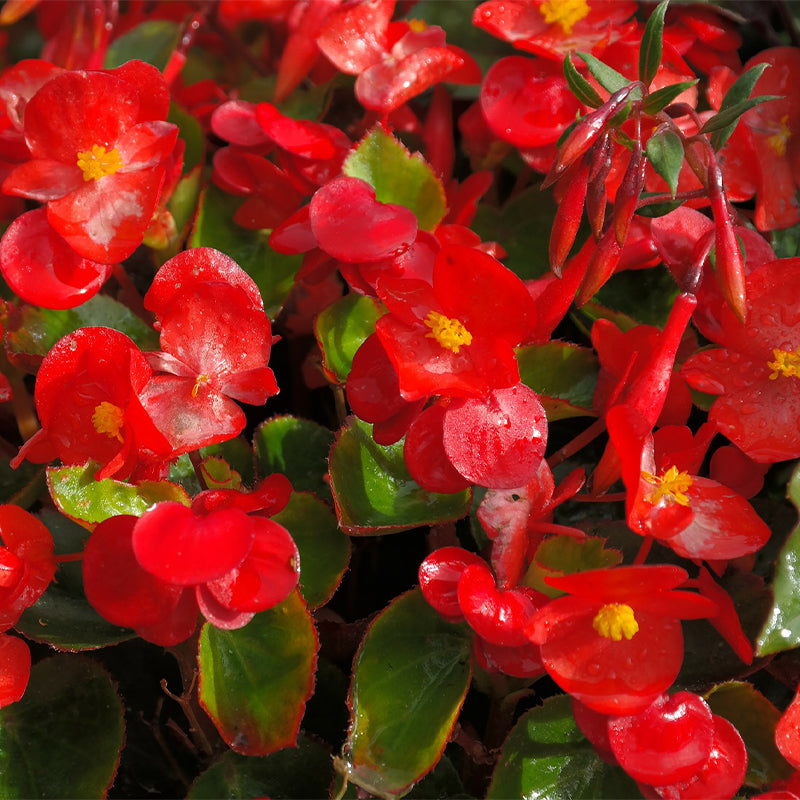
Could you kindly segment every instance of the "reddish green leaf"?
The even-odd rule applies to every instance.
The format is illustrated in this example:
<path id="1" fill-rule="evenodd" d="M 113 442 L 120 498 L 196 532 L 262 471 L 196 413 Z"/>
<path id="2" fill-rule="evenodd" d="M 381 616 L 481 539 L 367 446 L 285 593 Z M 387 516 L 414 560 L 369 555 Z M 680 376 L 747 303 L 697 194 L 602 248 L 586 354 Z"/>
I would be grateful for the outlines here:
<path id="1" fill-rule="evenodd" d="M 300 590 L 310 609 L 314 609 L 326 603 L 334 593 L 349 562 L 350 554 L 350 540 L 339 528 L 336 518 L 326 503 L 310 493 L 293 493 L 286 508 L 274 516 L 274 520 L 284 526 L 292 536 L 300 553 Z"/>
<path id="2" fill-rule="evenodd" d="M 124 737 L 123 706 L 110 677 L 95 661 L 79 656 L 56 655 L 34 666 L 26 692 L 21 701 L 0 710 L 0 796 L 7 798 L 103 798 L 113 782 Z"/>
<path id="3" fill-rule="evenodd" d="M 344 162 L 343 174 L 350 177 L 360 178 L 374 187 L 377 201 L 384 203 L 396 203 L 409 209 L 416 215 L 420 228 L 432 231 L 444 216 L 447 210 L 444 189 L 430 166 L 419 153 L 411 154 L 406 147 L 379 125 L 360 141 Z"/>
<path id="4" fill-rule="evenodd" d="M 323 357 L 323 366 L 330 380 L 340 383 L 345 382 L 352 366 L 353 357 L 366 338 L 375 331 L 375 323 L 383 313 L 380 303 L 376 299 L 352 293 L 336 301 L 319 314 L 315 322 L 315 332 Z"/>
<path id="5" fill-rule="evenodd" d="M 571 711 L 571 702 L 568 696 L 561 695 L 547 700 L 544 705 L 533 709 L 522 716 L 510 733 L 503 746 L 487 796 L 488 800 L 500 800 L 513 797 L 542 798 L 549 800 L 596 800 L 632 798 L 642 798 L 634 782 L 621 768 L 608 765 L 596 755 L 591 745 L 578 729 Z"/>
<path id="6" fill-rule="evenodd" d="M 207 488 L 210 489 L 229 489 L 242 490 L 242 479 L 240 474 L 232 468 L 230 464 L 222 458 L 215 456 L 209 456 L 200 461 L 200 470 L 202 474 Z"/>
<path id="7" fill-rule="evenodd" d="M 256 615 L 246 627 L 235 630 L 222 630 L 205 623 L 201 632 L 198 658 L 200 671 L 199 700 L 214 722 L 223 738 L 234 751 L 244 755 L 266 755 L 282 748 L 294 746 L 306 703 L 313 690 L 318 641 L 313 623 L 299 592 L 295 591 L 279 606 Z"/>
<path id="8" fill-rule="evenodd" d="M 748 758 L 746 785 L 753 787 L 761 787 L 790 776 L 793 770 L 777 749 L 775 742 L 775 728 L 781 715 L 779 710 L 763 695 L 747 682 L 731 681 L 715 687 L 705 696 L 713 712 L 725 718 L 735 726 L 745 742 Z"/>
<path id="9" fill-rule="evenodd" d="M 404 464 L 402 442 L 386 447 L 376 444 L 371 435 L 371 426 L 352 416 L 338 434 L 330 454 L 330 481 L 340 525 L 350 535 L 360 535 L 389 533 L 462 518 L 468 511 L 472 500 L 470 490 L 451 494 L 438 494 L 425 491 L 411 478 Z"/>
<path id="10" fill-rule="evenodd" d="M 125 514 L 139 516 L 153 504 L 163 501 L 174 501 L 189 506 L 191 501 L 183 487 L 169 481 L 147 481 L 134 485 L 110 479 L 94 480 L 97 465 L 90 462 L 83 466 L 47 468 L 47 481 L 52 499 L 62 513 L 74 520 L 92 525 L 116 515 Z"/>
<path id="11" fill-rule="evenodd" d="M 356 656 L 350 699 L 352 722 L 344 750 L 343 765 L 351 782 L 381 797 L 399 797 L 436 764 L 450 736 L 471 679 L 469 654 L 471 638 L 465 627 L 448 624 L 430 607 L 417 589 L 398 598 L 373 622 Z"/>

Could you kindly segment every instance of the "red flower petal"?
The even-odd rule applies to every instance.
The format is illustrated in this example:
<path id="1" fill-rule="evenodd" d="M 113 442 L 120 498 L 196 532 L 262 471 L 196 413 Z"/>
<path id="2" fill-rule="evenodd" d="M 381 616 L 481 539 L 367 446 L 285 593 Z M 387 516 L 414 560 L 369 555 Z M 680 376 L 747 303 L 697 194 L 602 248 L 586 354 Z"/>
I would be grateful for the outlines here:
<path id="1" fill-rule="evenodd" d="M 0 708 L 20 700 L 24 694 L 29 679 L 31 663 L 31 656 L 28 646 L 24 640 L 14 636 L 3 634 L 0 638 Z"/>

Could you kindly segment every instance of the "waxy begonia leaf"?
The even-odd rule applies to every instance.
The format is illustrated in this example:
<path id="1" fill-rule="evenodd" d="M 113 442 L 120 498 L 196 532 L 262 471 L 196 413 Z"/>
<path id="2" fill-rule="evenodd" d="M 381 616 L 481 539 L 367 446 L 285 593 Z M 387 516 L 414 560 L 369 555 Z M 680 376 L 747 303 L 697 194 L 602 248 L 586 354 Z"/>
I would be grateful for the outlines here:
<path id="1" fill-rule="evenodd" d="M 350 371 L 355 353 L 370 334 L 375 332 L 375 323 L 383 313 L 379 301 L 374 298 L 352 293 L 341 298 L 330 305 L 319 314 L 315 322 L 315 333 L 323 355 L 323 366 L 329 379 L 341 383 L 345 382 Z"/>
<path id="2" fill-rule="evenodd" d="M 350 701 L 352 720 L 344 750 L 343 765 L 351 782 L 381 797 L 398 797 L 435 765 L 450 736 L 470 682 L 471 674 L 469 654 L 471 638 L 466 628 L 445 622 L 416 589 L 396 599 L 371 625 L 355 659 Z"/>
<path id="3" fill-rule="evenodd" d="M 6 348 L 11 361 L 22 368 L 34 371 L 55 343 L 64 336 L 82 327 L 102 326 L 115 329 L 125 334 L 143 350 L 158 349 L 158 334 L 121 303 L 105 295 L 97 295 L 75 308 L 64 310 L 46 309 L 25 305 L 10 318 L 6 338 Z"/>
<path id="4" fill-rule="evenodd" d="M 774 596 L 774 602 L 768 618 L 758 638 L 756 652 L 760 656 L 768 655 L 797 647 L 800 643 L 800 524 L 789 535 L 782 549 L 776 565 L 772 587 Z M 787 487 L 787 496 L 796 507 L 800 510 L 800 469 L 795 469 Z"/>
<path id="5" fill-rule="evenodd" d="M 189 497 L 181 486 L 167 481 L 147 481 L 134 485 L 111 479 L 98 480 L 94 478 L 96 465 L 89 463 L 83 466 L 47 468 L 48 487 L 53 500 L 60 511 L 73 520 L 91 525 L 120 514 L 139 516 L 157 502 L 172 501 L 190 505 Z"/>
<path id="6" fill-rule="evenodd" d="M 517 358 L 522 382 L 537 392 L 550 422 L 560 419 L 578 416 L 594 416 L 592 401 L 597 381 L 599 365 L 596 355 L 589 349 L 572 344 L 554 341 L 550 343 L 526 346 L 517 349 Z"/>
<path id="7" fill-rule="evenodd" d="M 371 436 L 371 426 L 352 416 L 338 434 L 330 454 L 330 472 L 331 486 L 341 527 L 351 535 L 374 535 L 405 530 L 415 527 L 458 519 L 468 512 L 472 495 L 469 490 L 451 494 L 438 494 L 425 491 L 412 480 L 404 463 L 402 441 L 387 447 L 376 444 Z"/>
<path id="8" fill-rule="evenodd" d="M 265 797 L 274 798 L 326 797 L 333 775 L 333 769 L 330 755 L 324 747 L 301 734 L 298 738 L 297 748 L 287 748 L 263 757 L 243 756 L 231 751 L 225 752 L 220 759 L 195 780 L 187 795 L 188 800 L 239 800 L 245 798 Z"/>
<path id="9" fill-rule="evenodd" d="M 123 705 L 110 677 L 101 666 L 86 657 L 56 655 L 34 666 L 26 692 L 21 701 L 0 710 L 0 797 L 103 798 L 114 779 L 124 738 Z"/>
<path id="10" fill-rule="evenodd" d="M 761 787 L 790 776 L 793 770 L 777 749 L 775 742 L 775 728 L 781 715 L 780 711 L 762 694 L 748 683 L 737 680 L 715 686 L 706 696 L 706 700 L 714 713 L 725 718 L 735 726 L 745 743 L 748 758 L 745 784 L 752 787 Z"/>
<path id="11" fill-rule="evenodd" d="M 258 614 L 245 627 L 235 630 L 221 630 L 209 624 L 204 625 L 200 636 L 198 660 L 200 669 L 199 698 L 225 740 L 234 751 L 244 755 L 266 755 L 280 749 L 294 745 L 307 700 L 313 692 L 314 674 L 318 643 L 312 620 L 300 595 L 295 591 L 280 605 Z"/>
<path id="12" fill-rule="evenodd" d="M 148 20 L 117 37 L 107 49 L 104 60 L 104 69 L 116 68 L 133 59 L 143 60 L 163 71 L 176 47 L 180 33 L 178 23 L 167 20 Z"/>
<path id="13" fill-rule="evenodd" d="M 592 746 L 578 728 L 573 717 L 570 698 L 566 696 L 558 696 L 546 700 L 543 706 L 533 709 L 522 716 L 504 743 L 487 796 L 488 800 L 500 800 L 511 797 L 542 798 L 549 800 L 601 800 L 612 797 L 617 799 L 641 797 L 634 782 L 621 768 L 608 765 L 597 756 Z"/>
<path id="14" fill-rule="evenodd" d="M 229 489 L 240 490 L 242 487 L 242 482 L 241 475 L 230 466 L 224 459 L 214 456 L 208 456 L 201 461 L 200 466 L 200 470 L 202 474 L 207 488 L 210 489 Z"/>
<path id="15" fill-rule="evenodd" d="M 334 433 L 315 422 L 287 415 L 272 418 L 259 425 L 254 434 L 253 443 L 259 474 L 265 476 L 276 472 L 285 475 L 290 481 L 294 490 L 298 492 L 312 492 L 324 499 L 330 498 L 330 489 L 324 478 L 328 468 L 327 457 L 334 438 Z"/>
<path id="16" fill-rule="evenodd" d="M 377 201 L 384 203 L 395 203 L 410 209 L 416 215 L 420 228 L 432 231 L 445 215 L 447 209 L 443 187 L 431 168 L 419 153 L 411 154 L 402 143 L 381 127 L 376 127 L 358 143 L 343 164 L 343 174 L 350 177 L 360 178 L 374 187 Z"/>
<path id="17" fill-rule="evenodd" d="M 134 631 L 113 625 L 101 617 L 88 602 L 84 593 L 81 562 L 60 563 L 53 582 L 35 604 L 26 610 L 15 627 L 29 638 L 46 643 L 59 650 L 77 650 L 92 649 L 117 643 L 134 637 Z M 53 535 L 56 555 L 81 553 L 88 537 L 85 529 L 67 518 L 53 511 L 45 510 L 40 517 Z"/>
<path id="18" fill-rule="evenodd" d="M 328 601 L 338 586 L 350 559 L 350 540 L 339 528 L 335 516 L 326 503 L 313 495 L 305 492 L 291 494 L 289 504 L 271 519 L 282 525 L 291 533 L 300 554 L 300 575 L 299 588 L 310 609 L 315 609 Z"/>
<path id="19" fill-rule="evenodd" d="M 267 314 L 271 319 L 277 314 L 293 284 L 295 274 L 300 266 L 303 256 L 279 254 L 272 250 L 267 243 L 268 235 L 265 231 L 247 231 L 233 222 L 233 217 L 241 201 L 211 184 L 203 193 L 193 231 L 190 240 L 190 247 L 212 247 L 228 255 L 244 269 L 258 285 Z"/>
<path id="20" fill-rule="evenodd" d="M 640 47 L 639 62 L 639 79 L 648 87 L 653 80 L 660 65 L 662 56 L 664 20 L 669 0 L 663 0 L 650 15 L 643 31 Z"/>
<path id="21" fill-rule="evenodd" d="M 679 176 L 683 162 L 684 152 L 681 137 L 673 131 L 667 129 L 650 137 L 646 146 L 647 157 L 655 170 L 667 183 L 674 198 L 677 189 Z"/>

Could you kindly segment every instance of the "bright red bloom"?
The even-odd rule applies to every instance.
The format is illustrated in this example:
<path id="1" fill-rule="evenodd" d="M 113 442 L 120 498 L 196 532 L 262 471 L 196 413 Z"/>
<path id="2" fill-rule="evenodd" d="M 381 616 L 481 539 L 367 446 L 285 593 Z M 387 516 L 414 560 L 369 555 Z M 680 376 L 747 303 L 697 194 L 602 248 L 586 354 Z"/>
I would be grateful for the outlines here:
<path id="1" fill-rule="evenodd" d="M 550 602 L 533 615 L 525 629 L 529 639 L 541 646 L 542 661 L 548 673 L 564 690 L 594 710 L 608 714 L 633 714 L 643 710 L 672 684 L 679 671 L 683 658 L 683 637 L 680 620 L 713 616 L 717 610 L 715 604 L 701 595 L 675 590 L 689 577 L 683 568 L 669 566 L 626 566 L 544 578 L 549 585 L 569 593 Z"/>
<path id="2" fill-rule="evenodd" d="M 64 72 L 46 82 L 25 107 L 24 130 L 31 158 L 13 170 L 3 183 L 3 192 L 46 202 L 48 222 L 82 257 L 103 263 L 115 263 L 126 259 L 141 243 L 158 201 L 164 174 L 162 163 L 171 153 L 177 140 L 177 127 L 165 121 L 170 98 L 161 72 L 144 62 L 133 61 L 108 72 Z"/>
<path id="3" fill-rule="evenodd" d="M 0 708 L 20 700 L 24 694 L 29 679 L 31 664 L 31 657 L 29 647 L 23 639 L 5 634 L 0 634 Z"/>
<path id="4" fill-rule="evenodd" d="M 776 745 L 783 756 L 795 769 L 800 770 L 800 689 L 798 689 L 793 700 L 782 715 L 776 727 L 775 736 Z"/>

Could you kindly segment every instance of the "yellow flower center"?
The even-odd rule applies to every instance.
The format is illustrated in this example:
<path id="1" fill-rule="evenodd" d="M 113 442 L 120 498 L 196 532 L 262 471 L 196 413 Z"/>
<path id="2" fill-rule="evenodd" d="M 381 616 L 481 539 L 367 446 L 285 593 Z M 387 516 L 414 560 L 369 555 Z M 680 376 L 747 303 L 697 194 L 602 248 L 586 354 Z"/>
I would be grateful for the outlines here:
<path id="1" fill-rule="evenodd" d="M 121 156 L 116 148 L 107 151 L 105 147 L 95 144 L 90 150 L 79 152 L 77 156 L 77 165 L 83 172 L 84 181 L 96 180 L 115 173 L 123 166 Z"/>
<path id="2" fill-rule="evenodd" d="M 789 352 L 777 349 L 773 349 L 774 361 L 767 362 L 767 366 L 771 369 L 770 380 L 776 380 L 779 376 L 790 377 L 800 377 L 800 346 L 793 352 Z"/>
<path id="3" fill-rule="evenodd" d="M 606 638 L 610 638 L 614 641 L 621 641 L 623 637 L 629 640 L 639 631 L 639 626 L 635 618 L 633 610 L 628 604 L 610 603 L 601 607 L 593 621 L 593 627 L 597 633 Z"/>
<path id="4" fill-rule="evenodd" d="M 450 318 L 431 310 L 423 323 L 432 330 L 425 337 L 433 338 L 444 348 L 451 350 L 454 354 L 458 354 L 461 346 L 469 346 L 472 341 L 472 335 L 458 319 Z"/>
<path id="5" fill-rule="evenodd" d="M 546 0 L 540 6 L 540 11 L 547 24 L 558 24 L 565 35 L 571 35 L 574 25 L 586 17 L 590 10 L 587 0 Z"/>
<path id="6" fill-rule="evenodd" d="M 92 418 L 92 423 L 98 433 L 104 434 L 111 438 L 115 438 L 122 444 L 123 439 L 120 433 L 124 423 L 124 414 L 121 408 L 107 401 L 102 401 L 95 409 Z"/>
<path id="7" fill-rule="evenodd" d="M 421 33 L 425 31 L 428 27 L 427 23 L 424 20 L 415 18 L 408 20 L 409 29 L 416 33 Z"/>
<path id="8" fill-rule="evenodd" d="M 209 380 L 209 376 L 206 374 L 202 374 L 197 377 L 196 382 L 193 387 L 190 395 L 194 398 L 196 398 L 201 384 L 206 384 Z"/>
<path id="9" fill-rule="evenodd" d="M 686 472 L 679 472 L 676 466 L 671 466 L 662 476 L 656 476 L 644 470 L 641 474 L 642 478 L 648 483 L 656 487 L 646 495 L 645 500 L 653 505 L 657 505 L 665 497 L 672 502 L 686 506 L 691 503 L 686 493 L 693 483 L 692 477 Z"/>
<path id="10" fill-rule="evenodd" d="M 785 156 L 788 142 L 792 134 L 788 124 L 788 115 L 784 115 L 781 119 L 779 124 L 780 126 L 778 131 L 766 139 L 769 145 L 779 157 Z"/>

